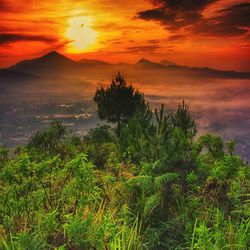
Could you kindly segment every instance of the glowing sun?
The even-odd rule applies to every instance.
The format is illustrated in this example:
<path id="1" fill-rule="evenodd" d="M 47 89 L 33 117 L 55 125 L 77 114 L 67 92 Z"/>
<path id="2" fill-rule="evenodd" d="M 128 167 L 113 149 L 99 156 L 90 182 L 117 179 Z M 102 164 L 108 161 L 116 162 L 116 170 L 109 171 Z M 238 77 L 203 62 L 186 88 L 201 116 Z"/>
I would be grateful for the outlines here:
<path id="1" fill-rule="evenodd" d="M 71 41 L 69 45 L 71 46 L 69 48 L 70 52 L 81 52 L 89 50 L 94 45 L 95 45 L 97 37 L 97 33 L 92 27 L 92 21 L 90 17 L 85 17 L 81 16 L 79 17 L 74 17 L 69 19 L 68 22 L 68 26 L 65 33 L 65 37 Z"/>

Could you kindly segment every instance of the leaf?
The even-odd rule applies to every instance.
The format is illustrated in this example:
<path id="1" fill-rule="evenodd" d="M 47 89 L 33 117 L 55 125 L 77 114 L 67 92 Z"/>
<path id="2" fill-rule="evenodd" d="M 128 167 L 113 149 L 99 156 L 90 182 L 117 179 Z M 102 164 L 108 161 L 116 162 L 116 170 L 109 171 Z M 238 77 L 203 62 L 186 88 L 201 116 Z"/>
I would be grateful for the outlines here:
<path id="1" fill-rule="evenodd" d="M 159 193 L 155 194 L 151 196 L 146 200 L 144 208 L 143 214 L 145 217 L 150 215 L 153 211 L 160 203 L 161 197 Z"/>
<path id="2" fill-rule="evenodd" d="M 143 190 L 151 190 L 153 187 L 153 177 L 144 175 L 139 175 L 141 176 L 138 176 L 127 181 L 127 183 L 133 185 L 133 186 L 138 185 L 136 186 L 141 186 Z"/>
<path id="3" fill-rule="evenodd" d="M 177 173 L 168 173 L 164 174 L 160 176 L 154 178 L 155 184 L 158 189 L 162 188 L 165 184 L 170 183 L 176 180 L 179 176 Z"/>

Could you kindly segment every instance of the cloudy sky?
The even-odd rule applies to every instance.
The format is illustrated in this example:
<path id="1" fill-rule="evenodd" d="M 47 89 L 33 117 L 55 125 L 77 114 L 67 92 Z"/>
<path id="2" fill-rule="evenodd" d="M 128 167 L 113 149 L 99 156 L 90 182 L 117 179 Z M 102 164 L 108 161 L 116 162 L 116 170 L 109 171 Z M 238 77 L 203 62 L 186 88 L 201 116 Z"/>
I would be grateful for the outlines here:
<path id="1" fill-rule="evenodd" d="M 101 59 L 111 62 L 126 62 L 133 63 L 143 57 L 157 61 L 167 59 L 183 65 L 196 66 L 206 66 L 221 69 L 229 69 L 245 71 L 250 71 L 250 1 L 232 0 L 137 0 L 130 1 L 126 0 L 31 0 L 0 0 L 0 12 L 1 16 L 0 29 L 0 67 L 5 67 L 24 59 L 40 56 L 52 50 L 56 50 L 74 59 L 89 58 Z"/>

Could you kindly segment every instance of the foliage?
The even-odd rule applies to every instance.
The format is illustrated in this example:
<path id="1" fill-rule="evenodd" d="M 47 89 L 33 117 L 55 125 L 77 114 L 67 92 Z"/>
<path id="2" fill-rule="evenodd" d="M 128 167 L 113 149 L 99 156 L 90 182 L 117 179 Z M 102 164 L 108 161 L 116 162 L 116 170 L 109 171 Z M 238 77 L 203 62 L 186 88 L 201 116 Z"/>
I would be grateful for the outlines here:
<path id="1" fill-rule="evenodd" d="M 148 105 L 143 105 L 129 114 L 124 108 L 121 113 L 112 114 L 113 118 L 107 118 L 110 113 L 101 114 L 111 121 L 123 123 L 118 137 L 111 127 L 106 125 L 92 129 L 82 141 L 67 130 L 62 124 L 54 121 L 47 130 L 39 131 L 31 137 L 27 146 L 17 148 L 13 151 L 0 146 L 0 249 L 31 249 L 58 249 L 62 250 L 89 249 L 108 249 L 112 250 L 143 249 L 248 249 L 250 244 L 250 208 L 249 189 L 250 167 L 235 152 L 235 142 L 225 143 L 220 137 L 207 134 L 199 137 L 196 134 L 196 126 L 189 112 L 188 106 L 183 102 L 178 108 L 176 112 L 170 113 L 163 106 L 158 110 L 152 111 Z M 106 102 L 122 100 L 116 108 L 120 109 L 120 105 L 126 99 L 116 98 L 117 91 L 121 94 L 125 93 L 132 98 L 133 106 L 138 100 L 143 101 L 142 95 L 127 84 L 119 74 L 107 90 L 102 89 L 96 92 L 103 98 L 107 95 L 113 97 Z"/>
<path id="2" fill-rule="evenodd" d="M 134 113 L 138 107 L 144 105 L 144 99 L 142 94 L 131 85 L 127 85 L 127 84 L 123 76 L 119 72 L 115 78 L 107 89 L 101 86 L 101 87 L 97 89 L 93 100 L 97 103 L 98 113 L 100 119 L 105 119 L 109 122 L 116 123 L 118 124 L 118 136 L 120 131 L 120 126 L 128 120 Z"/>
<path id="3" fill-rule="evenodd" d="M 94 165 L 101 169 L 103 169 L 106 167 L 107 167 L 109 157 L 111 153 L 114 154 L 118 154 L 117 149 L 118 151 L 116 144 L 112 143 L 94 143 L 96 142 L 90 143 L 88 142 L 81 145 L 81 151 L 85 153 L 86 154 L 88 159 L 93 162 Z"/>
<path id="4" fill-rule="evenodd" d="M 180 105 L 179 104 L 178 109 L 171 117 L 173 126 L 181 129 L 185 134 L 189 134 L 190 136 L 194 136 L 196 133 L 196 126 L 194 121 L 191 117 L 190 113 L 189 112 L 189 108 L 187 104 L 186 105 L 183 99 L 182 105 Z"/>
<path id="5" fill-rule="evenodd" d="M 42 151 L 51 151 L 55 152 L 55 150 L 59 148 L 61 142 L 65 136 L 67 131 L 65 127 L 59 122 L 57 121 L 53 121 L 49 129 L 45 131 L 37 131 L 30 139 L 28 145 L 29 148 L 33 148 Z"/>
<path id="6" fill-rule="evenodd" d="M 45 159 L 38 163 L 33 161 L 28 152 L 20 155 L 15 159 L 8 162 L 1 171 L 0 181 L 5 184 L 1 187 L 0 197 L 4 204 L 0 207 L 1 215 L 1 223 L 7 235 L 11 233 L 17 237 L 19 242 L 23 230 L 33 234 L 38 234 L 48 242 L 53 241 L 55 245 L 63 236 L 62 232 L 59 234 L 65 215 L 71 213 L 75 213 L 79 209 L 84 209 L 97 201 L 98 197 L 98 188 L 94 186 L 94 177 L 93 166 L 86 161 L 85 155 L 79 154 L 70 161 L 64 162 L 57 156 L 49 159 Z"/>
<path id="7" fill-rule="evenodd" d="M 143 205 L 143 216 L 149 216 L 155 209 L 160 207 L 162 212 L 166 212 L 167 202 L 168 204 L 170 194 L 171 184 L 178 179 L 178 173 L 171 173 L 162 171 L 162 167 L 160 162 L 156 162 L 153 164 L 145 164 L 141 174 L 133 178 L 128 181 L 129 184 L 134 186 L 135 185 L 140 189 Z"/>
<path id="8" fill-rule="evenodd" d="M 134 161 L 140 162 L 145 161 L 153 163 L 163 155 L 166 154 L 166 146 L 171 130 L 170 124 L 168 122 L 170 115 L 165 115 L 164 110 L 163 104 L 159 112 L 156 108 L 153 114 L 148 107 L 140 110 L 136 113 L 134 117 L 128 121 L 127 125 L 122 129 L 120 143 L 122 148 L 129 157 Z"/>
<path id="9" fill-rule="evenodd" d="M 115 136 L 112 129 L 109 125 L 101 125 L 103 126 L 98 125 L 96 128 L 92 128 L 84 138 L 84 141 L 94 143 L 110 143 L 115 141 Z"/>
<path id="10" fill-rule="evenodd" d="M 0 164 L 8 159 L 8 154 L 9 152 L 7 148 L 2 146 L 0 146 Z"/>

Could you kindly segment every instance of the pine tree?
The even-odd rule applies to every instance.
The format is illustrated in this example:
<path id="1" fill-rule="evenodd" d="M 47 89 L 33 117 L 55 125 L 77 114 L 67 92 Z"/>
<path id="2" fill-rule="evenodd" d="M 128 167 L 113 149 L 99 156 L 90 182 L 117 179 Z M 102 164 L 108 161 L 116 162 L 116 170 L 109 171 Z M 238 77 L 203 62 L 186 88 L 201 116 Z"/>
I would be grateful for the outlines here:
<path id="1" fill-rule="evenodd" d="M 119 137 L 120 131 L 122 125 L 128 121 L 128 120 L 135 112 L 141 105 L 145 105 L 143 94 L 142 94 L 131 85 L 127 85 L 127 84 L 123 76 L 119 72 L 108 88 L 106 89 L 102 86 L 96 90 L 95 97 L 94 95 L 94 100 L 97 104 L 98 112 L 100 119 L 105 120 L 112 123 L 117 123 L 117 133 Z"/>

